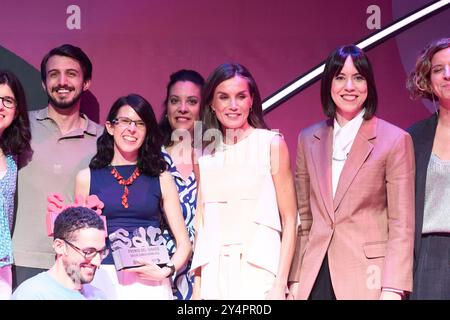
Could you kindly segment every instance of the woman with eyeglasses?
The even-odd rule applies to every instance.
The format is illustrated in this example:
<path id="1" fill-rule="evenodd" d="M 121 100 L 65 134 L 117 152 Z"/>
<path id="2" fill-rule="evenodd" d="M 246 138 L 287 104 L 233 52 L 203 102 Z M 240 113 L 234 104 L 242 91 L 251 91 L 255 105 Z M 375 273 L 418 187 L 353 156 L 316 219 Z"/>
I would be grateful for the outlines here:
<path id="1" fill-rule="evenodd" d="M 10 299 L 12 288 L 12 275 L 11 266 L 13 262 L 11 235 L 12 228 L 17 175 L 17 156 L 24 151 L 31 149 L 30 144 L 31 134 L 30 132 L 25 93 L 21 84 L 17 77 L 12 73 L 8 71 L 0 71 L 0 299 Z"/>
<path id="2" fill-rule="evenodd" d="M 119 98 L 112 106 L 107 118 L 105 131 L 97 143 L 97 153 L 92 159 L 88 168 L 79 172 L 76 179 L 75 195 L 85 197 L 94 194 L 104 203 L 103 214 L 107 220 L 107 231 L 110 236 L 117 233 L 127 246 L 138 249 L 140 244 L 135 242 L 148 241 L 147 237 L 149 230 L 160 230 L 161 208 L 162 208 L 178 249 L 164 267 L 144 259 L 134 259 L 139 266 L 124 270 L 116 271 L 111 253 L 103 260 L 102 267 L 92 283 L 107 293 L 109 299 L 173 299 L 171 287 L 171 277 L 175 271 L 185 264 L 191 253 L 191 247 L 180 208 L 177 189 L 171 175 L 166 170 L 166 164 L 161 153 L 162 139 L 151 105 L 141 96 L 133 94 Z M 144 233 L 139 233 L 139 227 Z M 111 240 L 107 243 L 111 247 Z"/>

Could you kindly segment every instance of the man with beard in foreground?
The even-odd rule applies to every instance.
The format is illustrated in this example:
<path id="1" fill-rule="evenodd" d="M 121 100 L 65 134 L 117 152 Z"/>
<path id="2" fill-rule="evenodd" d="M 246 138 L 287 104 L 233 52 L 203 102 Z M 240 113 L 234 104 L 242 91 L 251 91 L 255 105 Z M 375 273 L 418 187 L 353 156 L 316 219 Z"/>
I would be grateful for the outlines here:
<path id="1" fill-rule="evenodd" d="M 33 153 L 20 155 L 19 163 L 17 209 L 13 234 L 13 252 L 14 256 L 13 281 L 14 288 L 27 279 L 50 268 L 54 262 L 54 253 L 52 247 L 52 240 L 46 233 L 46 218 L 47 198 L 50 193 L 60 193 L 66 202 L 73 202 L 75 174 L 82 169 L 88 166 L 91 159 L 96 152 L 96 141 L 103 131 L 102 127 L 88 119 L 85 115 L 80 113 L 80 100 L 91 84 L 92 68 L 91 62 L 85 53 L 79 48 L 69 44 L 65 44 L 50 51 L 43 59 L 41 65 L 41 73 L 42 85 L 48 96 L 48 106 L 42 109 L 29 112 L 30 126 L 32 135 L 31 146 Z"/>
<path id="2" fill-rule="evenodd" d="M 104 257 L 109 253 L 105 243 L 105 233 L 104 224 L 100 217 L 91 209 L 83 207 L 69 207 L 61 212 L 57 217 L 54 224 L 54 234 L 53 247 L 56 254 L 56 261 L 50 270 L 41 273 L 23 282 L 14 292 L 12 296 L 12 300 L 90 300 L 105 299 L 105 294 L 100 290 L 89 284 L 93 279 L 96 271 Z"/>

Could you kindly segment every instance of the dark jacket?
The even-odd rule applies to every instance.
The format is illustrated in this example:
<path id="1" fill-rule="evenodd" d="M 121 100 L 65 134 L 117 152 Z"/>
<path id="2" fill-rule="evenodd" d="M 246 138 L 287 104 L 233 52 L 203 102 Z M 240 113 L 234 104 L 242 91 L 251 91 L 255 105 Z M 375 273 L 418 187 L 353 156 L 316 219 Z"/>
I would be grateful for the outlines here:
<path id="1" fill-rule="evenodd" d="M 433 114 L 431 117 L 418 122 L 406 130 L 410 133 L 413 141 L 416 164 L 415 195 L 415 211 L 416 215 L 415 224 L 415 234 L 414 257 L 414 272 L 416 269 L 420 250 L 424 211 L 425 190 L 426 182 L 427 170 L 430 159 L 437 126 L 437 115 Z"/>

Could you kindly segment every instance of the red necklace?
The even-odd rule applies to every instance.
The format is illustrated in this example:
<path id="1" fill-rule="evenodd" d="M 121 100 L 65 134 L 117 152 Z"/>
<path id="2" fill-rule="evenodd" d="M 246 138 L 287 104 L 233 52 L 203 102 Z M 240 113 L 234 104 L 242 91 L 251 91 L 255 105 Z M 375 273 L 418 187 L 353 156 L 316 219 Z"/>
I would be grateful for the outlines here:
<path id="1" fill-rule="evenodd" d="M 126 180 L 122 177 L 115 167 L 112 167 L 111 173 L 118 182 L 120 185 L 124 185 L 124 192 L 121 198 L 122 200 L 122 204 L 124 208 L 128 208 L 129 206 L 127 197 L 129 193 L 129 191 L 128 186 L 132 184 L 137 178 L 141 174 L 137 166 L 135 170 L 134 170 L 130 177 Z"/>

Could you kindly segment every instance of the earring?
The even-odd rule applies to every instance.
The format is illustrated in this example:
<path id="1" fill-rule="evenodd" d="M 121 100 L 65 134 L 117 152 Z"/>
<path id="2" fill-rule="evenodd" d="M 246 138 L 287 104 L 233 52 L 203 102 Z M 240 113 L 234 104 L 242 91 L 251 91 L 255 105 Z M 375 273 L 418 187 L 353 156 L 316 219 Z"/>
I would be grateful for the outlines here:
<path id="1" fill-rule="evenodd" d="M 215 111 L 211 105 L 210 107 L 211 111 L 214 115 L 215 113 Z"/>
<path id="2" fill-rule="evenodd" d="M 436 112 L 436 116 L 439 116 L 439 111 L 437 107 L 436 106 L 436 101 L 434 99 L 434 93 L 432 88 L 431 90 L 431 87 L 428 83 L 427 87 L 427 91 L 430 95 L 431 93 L 431 101 L 433 101 L 434 111 L 435 114 Z"/>
<path id="3" fill-rule="evenodd" d="M 432 100 L 436 115 L 438 116 L 438 108 L 437 108 L 434 96 L 434 94 L 435 93 L 431 92 Z"/>

